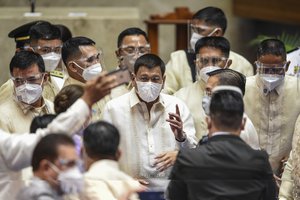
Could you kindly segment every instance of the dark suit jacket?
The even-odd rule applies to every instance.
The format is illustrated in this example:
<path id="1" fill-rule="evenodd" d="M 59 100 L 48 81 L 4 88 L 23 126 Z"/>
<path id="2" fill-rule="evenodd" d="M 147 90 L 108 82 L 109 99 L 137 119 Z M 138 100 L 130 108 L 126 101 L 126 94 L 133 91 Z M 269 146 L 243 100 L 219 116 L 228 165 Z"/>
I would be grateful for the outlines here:
<path id="1" fill-rule="evenodd" d="M 171 180 L 169 184 L 167 193 L 170 200 L 258 200 L 271 200 L 275 199 L 276 193 L 276 187 L 271 168 L 268 159 L 267 153 L 263 151 L 254 150 L 237 136 L 231 135 L 219 135 L 209 138 L 208 142 L 194 149 L 186 149 L 180 151 L 170 176 Z"/>

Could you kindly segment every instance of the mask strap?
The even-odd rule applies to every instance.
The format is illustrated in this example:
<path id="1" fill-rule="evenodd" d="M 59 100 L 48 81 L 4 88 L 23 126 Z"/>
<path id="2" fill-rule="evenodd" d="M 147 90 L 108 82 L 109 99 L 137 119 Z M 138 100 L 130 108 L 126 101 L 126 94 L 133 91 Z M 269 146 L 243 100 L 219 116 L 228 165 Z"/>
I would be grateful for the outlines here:
<path id="1" fill-rule="evenodd" d="M 53 170 L 58 174 L 59 174 L 61 170 L 59 170 L 57 166 L 51 162 L 49 160 L 48 163 Z"/>
<path id="2" fill-rule="evenodd" d="M 218 29 L 219 31 L 219 28 L 215 28 L 211 33 L 206 36 L 212 36 Z"/>

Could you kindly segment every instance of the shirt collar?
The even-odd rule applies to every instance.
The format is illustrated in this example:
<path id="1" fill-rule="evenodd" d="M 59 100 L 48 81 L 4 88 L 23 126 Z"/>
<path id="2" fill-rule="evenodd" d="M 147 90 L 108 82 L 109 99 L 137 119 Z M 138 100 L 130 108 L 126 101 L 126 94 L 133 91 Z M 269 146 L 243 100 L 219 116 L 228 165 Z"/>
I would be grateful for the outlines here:
<path id="1" fill-rule="evenodd" d="M 29 111 L 34 111 L 40 113 L 40 111 L 42 111 L 46 106 L 46 104 L 42 96 L 42 106 L 37 108 L 32 106 L 33 105 L 26 104 L 17 100 L 17 99 L 14 95 L 14 100 L 21 109 L 24 114 L 26 115 Z"/>
<path id="2" fill-rule="evenodd" d="M 263 91 L 267 89 L 266 88 L 265 89 L 262 81 L 258 74 L 256 74 L 256 83 L 260 90 L 262 94 L 266 96 L 267 95 L 272 92 L 272 91 L 265 91 L 267 92 Z M 283 85 L 285 84 L 281 84 L 273 90 L 274 91 L 279 95 L 281 95 L 283 92 Z"/>
<path id="3" fill-rule="evenodd" d="M 144 103 L 145 102 L 141 102 L 140 99 L 139 100 L 137 93 L 136 95 L 135 87 L 133 87 L 129 93 L 129 97 L 130 105 L 131 108 L 138 104 Z M 154 104 L 159 104 L 163 106 L 164 107 L 165 107 L 165 103 L 162 93 L 160 93 L 159 97 L 159 101 L 156 103 Z"/>
<path id="4" fill-rule="evenodd" d="M 229 132 L 223 132 L 219 131 L 221 132 L 215 132 L 211 134 L 211 138 L 212 137 L 219 135 L 231 135 L 231 133 Z"/>

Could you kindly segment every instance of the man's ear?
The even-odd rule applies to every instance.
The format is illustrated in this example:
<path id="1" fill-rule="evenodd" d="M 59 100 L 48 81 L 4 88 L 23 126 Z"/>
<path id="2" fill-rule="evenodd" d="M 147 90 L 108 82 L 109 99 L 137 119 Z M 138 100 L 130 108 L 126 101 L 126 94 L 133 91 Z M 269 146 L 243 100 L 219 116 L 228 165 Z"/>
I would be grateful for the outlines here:
<path id="1" fill-rule="evenodd" d="M 115 54 L 118 60 L 119 60 L 121 56 L 119 50 L 119 49 L 115 51 Z"/>
<path id="2" fill-rule="evenodd" d="M 164 89 L 164 87 L 166 79 L 166 74 L 165 76 L 164 74 L 163 79 L 162 89 Z"/>
<path id="3" fill-rule="evenodd" d="M 122 151 L 119 149 L 118 149 L 115 156 L 116 157 L 116 161 L 118 161 L 120 158 L 122 154 Z"/>
<path id="4" fill-rule="evenodd" d="M 230 67 L 232 63 L 232 61 L 233 60 L 229 59 L 227 61 L 226 69 Z"/>
<path id="5" fill-rule="evenodd" d="M 45 159 L 44 159 L 40 161 L 39 166 L 39 170 L 46 172 L 49 170 L 50 166 L 49 165 L 49 161 Z"/>
<path id="6" fill-rule="evenodd" d="M 213 36 L 217 36 L 220 37 L 224 35 L 223 30 L 221 28 L 217 28 L 213 35 Z"/>
<path id="7" fill-rule="evenodd" d="M 287 73 L 290 63 L 290 62 L 289 60 L 286 64 L 286 68 L 285 70 Z"/>
<path id="8" fill-rule="evenodd" d="M 68 64 L 67 68 L 71 71 L 75 73 L 77 72 L 77 68 L 75 64 L 73 63 L 75 62 L 68 62 L 67 66 Z"/>
<path id="9" fill-rule="evenodd" d="M 48 82 L 49 78 L 50 74 L 49 76 L 49 72 L 46 72 L 43 78 L 43 85 Z"/>
<path id="10" fill-rule="evenodd" d="M 212 128 L 212 124 L 210 116 L 206 116 L 207 129 L 210 130 Z"/>
<path id="11" fill-rule="evenodd" d="M 243 117 L 241 125 L 241 131 L 245 130 L 245 126 L 246 124 L 247 118 Z"/>
<path id="12" fill-rule="evenodd" d="M 136 83 L 136 76 L 133 72 L 131 78 L 132 76 L 132 82 L 133 88 L 134 86 L 137 90 Z"/>

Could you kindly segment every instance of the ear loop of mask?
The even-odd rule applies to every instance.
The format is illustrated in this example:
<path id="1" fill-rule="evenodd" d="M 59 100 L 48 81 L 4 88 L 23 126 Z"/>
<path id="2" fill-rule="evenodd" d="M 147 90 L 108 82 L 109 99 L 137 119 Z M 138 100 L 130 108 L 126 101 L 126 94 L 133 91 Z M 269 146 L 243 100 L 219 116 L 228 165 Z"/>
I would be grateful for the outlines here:
<path id="1" fill-rule="evenodd" d="M 83 74 L 84 69 L 74 61 L 70 62 L 73 63 L 82 70 L 82 72 Z M 76 73 L 80 75 L 82 78 L 82 74 L 79 73 L 76 71 Z"/>

